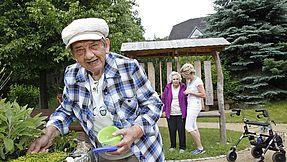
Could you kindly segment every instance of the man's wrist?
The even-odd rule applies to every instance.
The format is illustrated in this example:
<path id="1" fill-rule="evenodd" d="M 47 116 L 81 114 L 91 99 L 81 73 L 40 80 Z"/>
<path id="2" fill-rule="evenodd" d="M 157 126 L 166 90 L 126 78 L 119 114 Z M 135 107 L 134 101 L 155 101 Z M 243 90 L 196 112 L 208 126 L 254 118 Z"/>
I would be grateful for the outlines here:
<path id="1" fill-rule="evenodd" d="M 138 124 L 134 125 L 131 127 L 133 132 L 134 132 L 134 136 L 133 137 L 134 139 L 138 139 L 142 137 L 143 136 L 143 132 L 142 128 L 138 125 L 136 125 Z"/>
<path id="2" fill-rule="evenodd" d="M 60 133 L 56 127 L 52 126 L 48 126 L 44 131 L 44 135 L 48 136 L 49 138 L 53 139 L 60 134 Z"/>

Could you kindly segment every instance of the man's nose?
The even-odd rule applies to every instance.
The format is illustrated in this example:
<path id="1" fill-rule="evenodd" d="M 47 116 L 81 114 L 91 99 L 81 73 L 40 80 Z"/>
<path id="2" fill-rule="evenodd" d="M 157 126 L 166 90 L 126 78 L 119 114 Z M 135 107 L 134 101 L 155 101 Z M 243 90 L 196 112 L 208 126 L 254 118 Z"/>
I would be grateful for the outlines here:
<path id="1" fill-rule="evenodd" d="M 86 50 L 86 54 L 85 55 L 87 59 L 89 59 L 93 57 L 94 55 L 94 53 L 92 52 L 93 51 L 87 48 Z"/>

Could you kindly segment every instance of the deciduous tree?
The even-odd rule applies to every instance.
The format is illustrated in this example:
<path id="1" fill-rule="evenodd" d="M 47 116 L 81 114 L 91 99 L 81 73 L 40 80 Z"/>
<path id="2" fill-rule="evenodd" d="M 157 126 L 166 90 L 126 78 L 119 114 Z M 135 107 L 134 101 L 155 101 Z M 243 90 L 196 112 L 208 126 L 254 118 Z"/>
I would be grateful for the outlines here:
<path id="1" fill-rule="evenodd" d="M 68 52 L 64 49 L 65 47 L 61 39 L 61 30 L 69 23 L 76 18 L 91 17 L 100 17 L 105 19 L 108 23 L 110 27 L 111 50 L 118 52 L 122 42 L 143 40 L 143 28 L 137 15 L 132 9 L 135 4 L 134 0 L 101 0 L 93 1 L 81 0 L 79 1 L 71 0 L 2 0 L 0 6 L 0 35 L 2 39 L 0 39 L 0 61 L 6 64 L 14 72 L 13 81 L 38 84 L 40 88 L 41 98 L 41 108 L 48 108 L 47 95 L 47 74 L 55 73 L 61 74 L 67 64 L 73 62 Z"/>

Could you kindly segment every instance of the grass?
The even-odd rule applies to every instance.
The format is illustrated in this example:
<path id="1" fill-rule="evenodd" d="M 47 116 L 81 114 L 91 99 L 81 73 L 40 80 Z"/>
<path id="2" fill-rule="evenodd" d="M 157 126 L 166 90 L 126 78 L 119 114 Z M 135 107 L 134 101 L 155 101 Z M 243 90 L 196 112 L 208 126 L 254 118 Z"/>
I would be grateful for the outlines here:
<path id="1" fill-rule="evenodd" d="M 287 124 L 287 117 L 286 119 L 287 111 L 287 101 L 282 101 L 278 102 L 271 102 L 266 104 L 265 109 L 267 109 L 271 119 L 275 121 L 277 123 L 282 123 Z M 242 110 L 244 111 L 243 112 L 241 116 L 230 116 L 231 113 L 229 112 L 225 113 L 227 123 L 241 123 L 242 121 L 242 117 L 244 116 L 250 119 L 254 120 L 258 120 L 256 117 L 257 113 L 254 110 L 254 108 L 247 108 Z M 207 118 L 198 118 L 198 122 L 218 122 L 218 118 L 209 118 L 205 117 Z M 264 120 L 263 118 L 262 120 Z"/>
<path id="2" fill-rule="evenodd" d="M 206 153 L 199 155 L 192 155 L 190 152 L 196 148 L 191 136 L 189 133 L 186 133 L 186 139 L 187 147 L 185 152 L 179 155 L 179 151 L 178 147 L 177 150 L 172 152 L 168 151 L 170 147 L 170 142 L 169 138 L 168 129 L 163 127 L 160 127 L 160 131 L 162 136 L 165 158 L 167 160 L 176 160 L 189 159 L 193 159 L 207 157 L 212 157 L 222 155 L 226 155 L 230 148 L 234 145 L 241 135 L 241 132 L 239 132 L 227 130 L 227 144 L 220 144 L 220 134 L 219 129 L 208 129 L 204 128 L 200 129 L 202 144 L 203 144 L 206 151 Z M 244 139 L 246 140 L 241 141 L 237 148 L 237 150 L 241 150 L 246 148 L 250 145 L 248 139 Z M 177 140 L 177 144 L 179 143 Z"/>
<path id="3" fill-rule="evenodd" d="M 161 127 L 160 129 L 163 141 L 164 152 L 166 160 L 175 160 L 192 159 L 208 157 L 212 157 L 222 155 L 226 155 L 230 148 L 236 143 L 240 136 L 241 136 L 242 132 L 238 132 L 229 130 L 227 130 L 227 144 L 222 145 L 219 141 L 220 139 L 220 134 L 219 129 L 209 129 L 205 128 L 200 130 L 201 135 L 201 139 L 207 153 L 200 155 L 192 155 L 190 152 L 195 149 L 195 145 L 190 134 L 186 134 L 187 149 L 185 153 L 180 154 L 178 149 L 172 152 L 168 151 L 170 144 L 168 129 Z M 282 101 L 278 102 L 271 102 L 266 104 L 265 109 L 267 109 L 271 119 L 278 123 L 282 123 L 287 124 L 287 101 Z M 225 115 L 227 123 L 242 123 L 243 116 L 251 120 L 266 121 L 266 118 L 259 119 L 256 117 L 258 113 L 256 113 L 254 108 L 251 107 L 243 109 L 241 116 L 230 116 L 231 112 L 227 111 Z M 246 148 L 250 146 L 248 139 L 247 138 L 240 142 L 237 148 L 238 151 Z M 198 118 L 198 122 L 219 122 L 217 118 L 212 118 L 214 117 L 209 118 Z M 177 140 L 177 144 L 179 143 Z"/>

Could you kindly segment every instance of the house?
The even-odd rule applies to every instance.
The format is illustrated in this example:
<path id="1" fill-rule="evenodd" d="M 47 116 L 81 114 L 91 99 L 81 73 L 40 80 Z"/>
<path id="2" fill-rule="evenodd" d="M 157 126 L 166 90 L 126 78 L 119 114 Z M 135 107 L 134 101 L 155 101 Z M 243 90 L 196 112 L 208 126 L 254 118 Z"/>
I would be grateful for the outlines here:
<path id="1" fill-rule="evenodd" d="M 201 18 L 196 18 L 187 20 L 178 24 L 174 25 L 172 29 L 168 38 L 170 40 L 181 39 L 192 38 L 196 38 L 200 36 L 204 35 L 204 29 L 206 25 L 205 21 L 204 20 L 205 17 L 199 17 Z"/>

